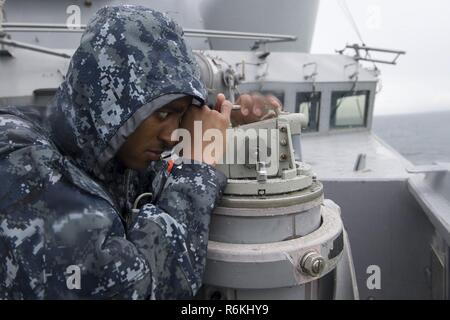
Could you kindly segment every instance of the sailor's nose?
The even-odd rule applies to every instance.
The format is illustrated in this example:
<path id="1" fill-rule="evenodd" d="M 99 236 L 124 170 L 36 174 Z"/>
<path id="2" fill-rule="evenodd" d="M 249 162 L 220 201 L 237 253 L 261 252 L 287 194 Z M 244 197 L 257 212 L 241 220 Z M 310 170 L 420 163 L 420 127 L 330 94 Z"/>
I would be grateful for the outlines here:
<path id="1" fill-rule="evenodd" d="M 163 141 L 166 146 L 171 147 L 175 146 L 178 142 L 177 140 L 173 141 L 171 140 L 172 134 L 173 134 L 175 130 L 179 128 L 179 120 L 178 120 L 174 118 L 174 119 L 165 124 L 163 129 L 161 131 L 159 137 L 159 139 Z"/>

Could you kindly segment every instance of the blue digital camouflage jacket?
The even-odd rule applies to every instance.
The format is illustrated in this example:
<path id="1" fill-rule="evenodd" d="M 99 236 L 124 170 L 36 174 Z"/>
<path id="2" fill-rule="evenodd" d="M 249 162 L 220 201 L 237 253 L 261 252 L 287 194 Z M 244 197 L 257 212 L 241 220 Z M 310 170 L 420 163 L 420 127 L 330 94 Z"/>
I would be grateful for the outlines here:
<path id="1" fill-rule="evenodd" d="M 124 168 L 114 157 L 119 147 L 144 119 L 166 103 L 181 96 L 191 95 L 198 104 L 204 103 L 206 92 L 192 53 L 183 40 L 181 28 L 164 14 L 143 7 L 121 6 L 102 8 L 89 24 L 73 57 L 66 77 L 56 94 L 48 119 L 42 126 L 15 107 L 0 109 L 0 299 L 70 299 L 74 298 L 165 299 L 192 297 L 200 287 L 205 266 L 210 215 L 219 200 L 227 179 L 212 167 L 201 163 L 175 165 L 169 173 L 166 162 L 153 162 L 145 172 L 139 172 Z M 151 191 L 152 195 L 139 202 L 138 210 L 130 211 L 138 194 Z"/>

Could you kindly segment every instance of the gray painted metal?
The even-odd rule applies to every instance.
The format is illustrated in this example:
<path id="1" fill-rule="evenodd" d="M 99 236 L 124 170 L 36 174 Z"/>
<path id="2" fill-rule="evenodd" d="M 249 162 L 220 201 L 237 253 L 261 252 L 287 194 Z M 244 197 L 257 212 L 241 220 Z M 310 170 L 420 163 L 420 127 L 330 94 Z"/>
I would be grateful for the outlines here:
<path id="1" fill-rule="evenodd" d="M 342 248 L 333 248 L 333 243 L 338 237 L 342 236 L 343 228 L 339 213 L 333 208 L 321 205 L 322 224 L 317 230 L 305 236 L 289 240 L 269 243 L 247 244 L 225 243 L 213 241 L 209 241 L 208 248 L 208 261 L 204 279 L 204 284 L 222 287 L 252 289 L 265 289 L 297 286 L 317 279 L 334 269 L 342 253 Z M 299 263 L 304 254 L 314 249 L 326 259 L 326 269 L 316 278 L 299 271 Z M 336 255 L 329 254 L 333 249 L 337 251 Z"/>
<path id="2" fill-rule="evenodd" d="M 224 164 L 219 168 L 229 176 L 228 185 L 220 205 L 214 212 L 211 218 L 208 252 L 208 260 L 204 283 L 206 296 L 218 295 L 228 297 L 233 296 L 277 298 L 274 294 L 281 288 L 285 288 L 284 294 L 294 297 L 305 296 L 306 290 L 310 298 L 316 295 L 316 285 L 310 284 L 308 290 L 303 286 L 307 283 L 319 279 L 334 270 L 340 259 L 344 245 L 342 224 L 339 207 L 330 202 L 326 205 L 322 205 L 323 197 L 322 185 L 313 179 L 310 166 L 302 163 L 296 163 L 293 152 L 292 135 L 300 135 L 303 117 L 298 114 L 282 113 L 276 118 L 241 126 L 248 130 L 270 128 L 276 131 L 275 146 L 271 144 L 271 153 L 277 156 L 271 159 L 270 165 L 278 163 L 275 170 L 265 174 L 265 179 L 259 179 L 255 174 L 259 169 L 255 166 L 250 166 L 249 158 L 244 164 Z M 268 144 L 258 143 L 242 144 L 236 152 L 253 153 L 260 163 L 268 160 L 261 157 L 262 149 Z M 340 277 L 341 281 L 347 280 L 351 283 L 350 260 L 346 262 L 348 276 Z M 247 140 L 259 139 L 259 132 Z M 331 297 L 334 288 L 332 284 L 328 286 Z M 238 293 L 244 289 L 246 294 Z M 298 291 L 293 288 L 299 286 Z"/>
<path id="3" fill-rule="evenodd" d="M 27 44 L 22 42 L 8 40 L 6 39 L 0 38 L 0 44 L 12 47 L 18 48 L 25 49 L 38 52 L 52 55 L 70 59 L 72 56 L 66 53 L 60 52 L 43 47 L 32 45 Z"/>
<path id="4" fill-rule="evenodd" d="M 70 61 L 66 58 L 49 55 L 17 48 L 8 48 L 13 57 L 4 56 L 0 56 L 0 105 L 40 105 L 45 106 L 54 95 L 49 92 L 59 87 L 67 70 Z"/>
<path id="5" fill-rule="evenodd" d="M 256 180 L 246 181 L 235 179 L 229 179 L 228 184 L 224 193 L 226 194 L 245 195 L 260 195 L 283 194 L 295 191 L 295 190 L 304 189 L 312 185 L 312 177 L 304 176 L 297 176 L 291 179 L 287 179 L 279 178 L 271 179 L 263 183 Z"/>
<path id="6" fill-rule="evenodd" d="M 204 28 L 211 29 L 268 33 L 292 34 L 297 36 L 298 40 L 291 43 L 275 43 L 268 46 L 271 51 L 286 51 L 309 52 L 311 44 L 318 9 L 319 1 L 315 0 L 287 0 L 271 1 L 249 0 L 229 0 L 225 1 L 217 0 L 204 0 L 201 5 L 202 16 L 204 21 Z M 220 50 L 248 50 L 253 46 L 253 42 L 245 41 L 232 41 L 224 39 L 210 39 L 211 49 Z"/>
<path id="7" fill-rule="evenodd" d="M 450 171 L 439 171 L 437 172 L 429 172 L 424 175 L 413 176 L 408 181 L 408 187 L 412 194 L 425 212 L 433 225 L 446 242 L 449 247 L 450 245 Z"/>
<path id="8" fill-rule="evenodd" d="M 431 299 L 430 279 L 427 275 L 427 271 L 430 266 L 430 243 L 435 230 L 409 191 L 405 180 L 390 181 L 361 179 L 357 180 L 330 180 L 322 180 L 328 197 L 339 204 L 342 210 L 342 218 L 349 236 L 360 297 L 362 299 Z M 369 266 L 379 266 L 381 273 L 381 289 L 370 289 L 367 285 L 367 280 L 371 274 L 367 272 Z"/>
<path id="9" fill-rule="evenodd" d="M 276 208 L 237 208 L 217 207 L 211 219 L 209 240 L 227 243 L 265 243 L 281 241 L 307 235 L 315 230 L 320 226 L 321 220 L 320 206 L 324 197 L 320 197 L 306 203 Z"/>
<path id="10" fill-rule="evenodd" d="M 78 5 L 81 13 L 80 19 L 80 24 L 86 24 L 96 12 L 102 7 L 106 5 L 133 4 L 148 6 L 160 11 L 165 11 L 185 28 L 204 29 L 203 19 L 201 15 L 200 6 L 202 0 L 191 0 L 187 1 L 181 0 L 135 0 L 129 1 L 125 0 L 98 0 L 92 1 L 90 5 L 86 5 L 84 1 L 64 0 L 42 0 L 38 1 L 22 0 L 9 0 L 5 2 L 6 22 L 11 23 L 22 23 L 27 22 L 52 24 L 65 24 L 73 12 L 72 10 L 67 10 L 73 5 Z M 14 33 L 14 39 L 20 41 L 52 48 L 63 49 L 75 49 L 78 45 L 81 35 L 79 32 L 65 33 L 31 32 L 25 33 Z M 191 46 L 198 49 L 208 49 L 209 46 L 205 39 L 188 39 Z"/>
<path id="11" fill-rule="evenodd" d="M 245 79 L 242 83 L 264 82 L 277 83 L 300 83 L 309 84 L 311 90 L 312 82 L 304 79 L 310 74 L 309 69 L 304 69 L 302 65 L 313 62 L 317 64 L 317 74 L 315 77 L 315 83 L 345 83 L 350 84 L 349 89 L 354 82 L 351 76 L 356 70 L 345 66 L 351 64 L 355 64 L 355 60 L 351 57 L 343 55 L 329 54 L 313 54 L 297 52 L 272 52 L 264 59 L 258 58 L 264 51 L 231 51 L 207 50 L 206 54 L 211 57 L 218 57 L 229 65 L 235 67 L 238 65 L 237 71 L 241 73 L 241 67 L 243 60 L 245 63 Z M 377 76 L 371 71 L 362 67 L 359 68 L 358 83 L 372 82 L 377 82 Z"/>
<path id="12" fill-rule="evenodd" d="M 283 206 L 292 205 L 300 203 L 306 203 L 306 202 L 317 198 L 323 194 L 323 189 L 321 182 L 313 182 L 310 187 L 299 191 L 276 195 L 254 195 L 250 197 L 234 195 L 230 196 L 226 195 L 222 198 L 220 205 L 229 207 L 250 208 L 278 208 Z M 287 184 L 290 181 L 286 180 Z"/>
<path id="13" fill-rule="evenodd" d="M 72 5 L 78 5 L 81 12 L 81 24 L 86 24 L 97 10 L 105 5 L 134 4 L 149 6 L 157 10 L 165 11 L 184 27 L 191 29 L 208 29 L 241 32 L 276 34 L 301 34 L 301 39 L 288 46 L 278 43 L 270 44 L 271 48 L 281 48 L 307 52 L 310 47 L 318 6 L 318 0 L 306 0 L 300 1 L 284 0 L 284 13 L 292 13 L 293 6 L 297 11 L 295 23 L 287 27 L 282 27 L 282 23 L 267 24 L 265 19 L 259 19 L 266 12 L 268 8 L 272 8 L 272 19 L 282 19 L 283 15 L 279 10 L 279 3 L 276 4 L 278 16 L 274 16 L 274 3 L 270 1 L 259 1 L 255 4 L 253 0 L 227 2 L 211 0 L 154 0 L 150 1 L 146 0 L 121 1 L 117 0 L 96 0 L 87 6 L 83 1 L 63 0 L 40 0 L 39 2 L 26 0 L 10 0 L 5 3 L 6 22 L 13 23 L 33 22 L 51 24 L 65 24 L 73 11 L 67 9 Z M 71 49 L 75 48 L 79 42 L 80 34 L 76 32 L 69 34 L 65 33 L 51 34 L 47 32 L 14 33 L 15 40 L 48 47 Z M 210 38 L 205 34 L 203 39 L 188 39 L 191 46 L 196 49 L 210 49 L 210 43 L 217 45 L 222 41 L 235 46 L 248 49 L 249 45 L 253 44 L 254 40 L 231 39 L 225 40 Z M 232 13 L 227 17 L 236 17 L 236 19 L 229 20 L 225 19 L 224 9 Z M 245 11 L 247 15 L 244 20 L 239 18 Z M 250 16 L 258 17 L 258 19 L 249 20 Z M 228 50 L 233 50 L 232 46 L 227 46 Z"/>
<path id="14" fill-rule="evenodd" d="M 344 229 L 344 248 L 343 255 L 336 268 L 335 281 L 334 288 L 333 299 L 338 300 L 359 300 L 359 292 L 354 268 L 353 257 L 351 250 L 351 247 L 347 232 Z"/>
<path id="15" fill-rule="evenodd" d="M 448 246 L 445 241 L 437 232 L 433 237 L 432 242 L 430 245 L 431 251 L 431 262 L 430 269 L 431 287 L 432 299 L 437 300 L 442 300 L 449 299 L 448 280 L 449 273 L 448 266 Z"/>
<path id="16" fill-rule="evenodd" d="M 432 244 L 434 235 L 439 235 L 446 244 L 441 252 L 448 252 L 448 218 L 450 189 L 448 179 L 447 164 L 415 167 L 395 151 L 369 132 L 349 132 L 326 136 L 312 135 L 304 136 L 302 142 L 306 162 L 312 164 L 316 173 L 323 183 L 327 196 L 341 205 L 343 218 L 349 235 L 361 299 L 433 299 L 432 286 L 436 287 L 436 279 L 442 272 L 432 262 L 433 250 Z M 379 266 L 381 273 L 381 289 L 368 289 L 367 282 L 370 275 L 367 271 L 369 266 Z M 366 169 L 358 172 L 353 171 L 354 161 L 359 153 L 367 154 Z M 448 258 L 442 260 L 444 264 L 445 274 L 448 274 Z M 445 276 L 443 282 L 446 286 L 445 291 L 449 289 L 449 277 Z"/>
<path id="17" fill-rule="evenodd" d="M 295 41 L 297 37 L 290 35 L 286 35 L 263 33 L 258 33 L 242 32 L 230 31 L 214 30 L 198 29 L 184 28 L 184 37 L 201 37 L 233 39 L 255 40 L 265 42 L 263 43 L 278 42 L 284 42 Z M 86 28 L 86 24 L 81 24 L 74 28 L 73 26 L 66 24 L 31 23 L 17 23 L 1 23 L 2 30 L 7 33 L 16 32 L 74 32 L 83 33 Z"/>

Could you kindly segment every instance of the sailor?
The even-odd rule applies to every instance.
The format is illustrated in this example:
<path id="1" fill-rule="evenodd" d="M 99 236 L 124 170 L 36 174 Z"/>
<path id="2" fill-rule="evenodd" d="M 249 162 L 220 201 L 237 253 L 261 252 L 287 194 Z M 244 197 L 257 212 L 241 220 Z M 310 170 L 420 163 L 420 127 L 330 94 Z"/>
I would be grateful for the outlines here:
<path id="1" fill-rule="evenodd" d="M 220 198 L 226 184 L 226 177 L 214 168 L 214 160 L 203 162 L 193 156 L 190 164 L 175 164 L 160 160 L 160 153 L 174 146 L 170 138 L 172 132 L 179 127 L 191 129 L 194 120 L 203 121 L 203 130 L 214 128 L 224 131 L 229 125 L 232 105 L 222 94 L 217 97 L 216 110 L 205 107 L 207 92 L 199 77 L 199 71 L 192 53 L 183 40 L 183 30 L 165 14 L 139 6 L 118 6 L 102 8 L 89 24 L 71 61 L 67 74 L 52 103 L 51 112 L 44 124 L 40 125 L 14 107 L 0 109 L 0 299 L 74 299 L 78 298 L 169 299 L 192 297 L 200 287 L 205 266 L 210 215 Z M 271 97 L 261 103 L 261 97 L 242 95 L 238 101 L 244 110 L 233 122 L 240 123 L 259 120 L 263 115 L 261 104 L 269 104 L 274 108 L 281 108 Z"/>

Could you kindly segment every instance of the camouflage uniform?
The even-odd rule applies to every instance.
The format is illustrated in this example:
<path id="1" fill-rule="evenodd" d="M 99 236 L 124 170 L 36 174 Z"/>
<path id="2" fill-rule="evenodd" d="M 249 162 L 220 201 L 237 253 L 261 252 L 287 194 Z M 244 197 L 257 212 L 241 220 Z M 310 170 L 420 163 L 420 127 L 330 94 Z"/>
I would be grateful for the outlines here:
<path id="1" fill-rule="evenodd" d="M 0 299 L 59 299 L 76 298 L 163 299 L 191 297 L 200 287 L 205 265 L 209 218 L 226 184 L 225 177 L 210 166 L 200 163 L 175 165 L 169 173 L 164 161 L 152 162 L 147 171 L 139 172 L 124 168 L 114 156 L 120 146 L 142 121 L 163 105 L 181 96 L 190 95 L 199 105 L 205 102 L 206 91 L 199 77 L 199 71 L 191 52 L 183 40 L 181 28 L 164 14 L 143 7 L 122 6 L 102 8 L 88 26 L 72 59 L 66 78 L 58 90 L 47 122 L 41 126 L 15 108 L 0 109 Z M 132 203 L 141 192 L 151 192 L 153 197 L 142 200 L 139 209 L 131 212 Z M 81 271 L 80 286 L 73 283 L 74 267 Z"/>

